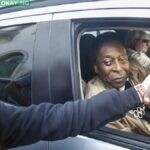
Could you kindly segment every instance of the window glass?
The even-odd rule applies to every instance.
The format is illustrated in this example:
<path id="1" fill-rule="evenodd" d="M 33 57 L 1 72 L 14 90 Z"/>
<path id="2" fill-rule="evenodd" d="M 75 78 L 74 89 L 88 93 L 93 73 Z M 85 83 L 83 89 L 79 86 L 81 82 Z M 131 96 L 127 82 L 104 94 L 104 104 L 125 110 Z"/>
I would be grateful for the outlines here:
<path id="1" fill-rule="evenodd" d="M 27 106 L 31 104 L 31 92 L 32 94 L 31 87 L 32 64 L 33 53 L 33 50 L 35 42 L 36 30 L 36 24 L 30 24 L 26 25 L 20 25 L 8 27 L 0 28 L 0 99 L 6 102 L 11 103 L 16 105 L 20 105 Z"/>
<path id="2" fill-rule="evenodd" d="M 7 78 L 9 78 L 13 73 L 16 68 L 20 63 L 23 59 L 24 57 L 25 56 L 21 53 L 10 53 L 12 54 L 5 55 L 0 57 L 0 77 Z"/>

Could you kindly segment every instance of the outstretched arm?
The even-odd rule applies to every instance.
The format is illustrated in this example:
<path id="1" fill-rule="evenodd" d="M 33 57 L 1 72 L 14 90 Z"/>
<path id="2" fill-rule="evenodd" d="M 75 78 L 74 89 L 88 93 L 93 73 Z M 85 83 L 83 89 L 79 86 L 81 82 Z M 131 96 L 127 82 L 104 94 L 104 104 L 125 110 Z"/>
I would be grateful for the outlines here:
<path id="1" fill-rule="evenodd" d="M 140 101 L 138 95 L 134 88 L 132 88 L 126 91 L 120 92 L 113 90 L 108 90 L 101 93 L 95 96 L 88 100 L 83 100 L 85 101 L 80 100 L 73 102 L 68 102 L 64 104 L 57 104 L 45 103 L 38 105 L 33 105 L 27 108 L 23 107 L 17 107 L 0 102 L 0 128 L 1 126 L 0 135 L 0 143 L 7 147 L 12 147 L 29 144 L 36 142 L 43 139 L 52 140 L 57 140 L 65 138 L 69 136 L 75 136 L 81 133 L 85 133 L 97 128 L 97 127 L 102 126 L 113 120 L 117 119 L 124 116 L 126 112 L 135 106 L 140 106 Z"/>

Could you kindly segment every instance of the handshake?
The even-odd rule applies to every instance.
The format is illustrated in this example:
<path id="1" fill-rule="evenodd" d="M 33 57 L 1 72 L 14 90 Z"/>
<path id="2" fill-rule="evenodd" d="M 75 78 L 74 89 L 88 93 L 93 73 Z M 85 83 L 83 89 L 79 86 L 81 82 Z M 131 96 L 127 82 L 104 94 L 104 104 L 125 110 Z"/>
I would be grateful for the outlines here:
<path id="1" fill-rule="evenodd" d="M 140 98 L 141 103 L 142 103 L 147 106 L 150 106 L 150 75 L 148 75 L 142 83 L 136 86 L 135 87 L 136 90 Z"/>

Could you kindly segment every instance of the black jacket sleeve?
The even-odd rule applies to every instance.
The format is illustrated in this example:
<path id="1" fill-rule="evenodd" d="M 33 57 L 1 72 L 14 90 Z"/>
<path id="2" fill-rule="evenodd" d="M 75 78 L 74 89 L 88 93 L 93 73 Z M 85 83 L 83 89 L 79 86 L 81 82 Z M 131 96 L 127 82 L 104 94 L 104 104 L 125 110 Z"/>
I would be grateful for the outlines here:
<path id="1" fill-rule="evenodd" d="M 139 106 L 140 102 L 139 98 L 134 88 L 121 92 L 114 90 L 107 90 L 95 96 L 88 100 L 80 100 L 73 102 L 68 102 L 64 104 L 57 104 L 45 103 L 38 105 L 33 105 L 27 108 L 23 107 L 17 107 L 0 102 L 0 143 L 6 147 L 12 147 L 29 144 L 36 142 L 43 139 L 53 140 L 57 140 L 65 138 L 69 136 L 77 136 L 75 135 L 86 133 L 100 126 L 102 126 L 113 120 L 117 119 L 124 116 L 127 111 L 135 106 Z"/>

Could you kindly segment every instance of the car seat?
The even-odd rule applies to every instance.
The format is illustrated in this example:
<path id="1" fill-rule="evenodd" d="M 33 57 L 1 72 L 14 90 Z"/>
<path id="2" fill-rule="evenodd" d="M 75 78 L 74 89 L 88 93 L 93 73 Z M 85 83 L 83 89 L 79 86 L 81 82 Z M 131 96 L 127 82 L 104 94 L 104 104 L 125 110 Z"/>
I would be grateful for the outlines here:
<path id="1" fill-rule="evenodd" d="M 82 79 L 86 82 L 87 82 L 95 75 L 94 70 L 92 64 L 91 58 L 93 47 L 94 42 L 95 38 L 92 34 L 85 34 L 81 36 L 80 43 L 80 57 L 81 69 L 81 73 Z"/>

